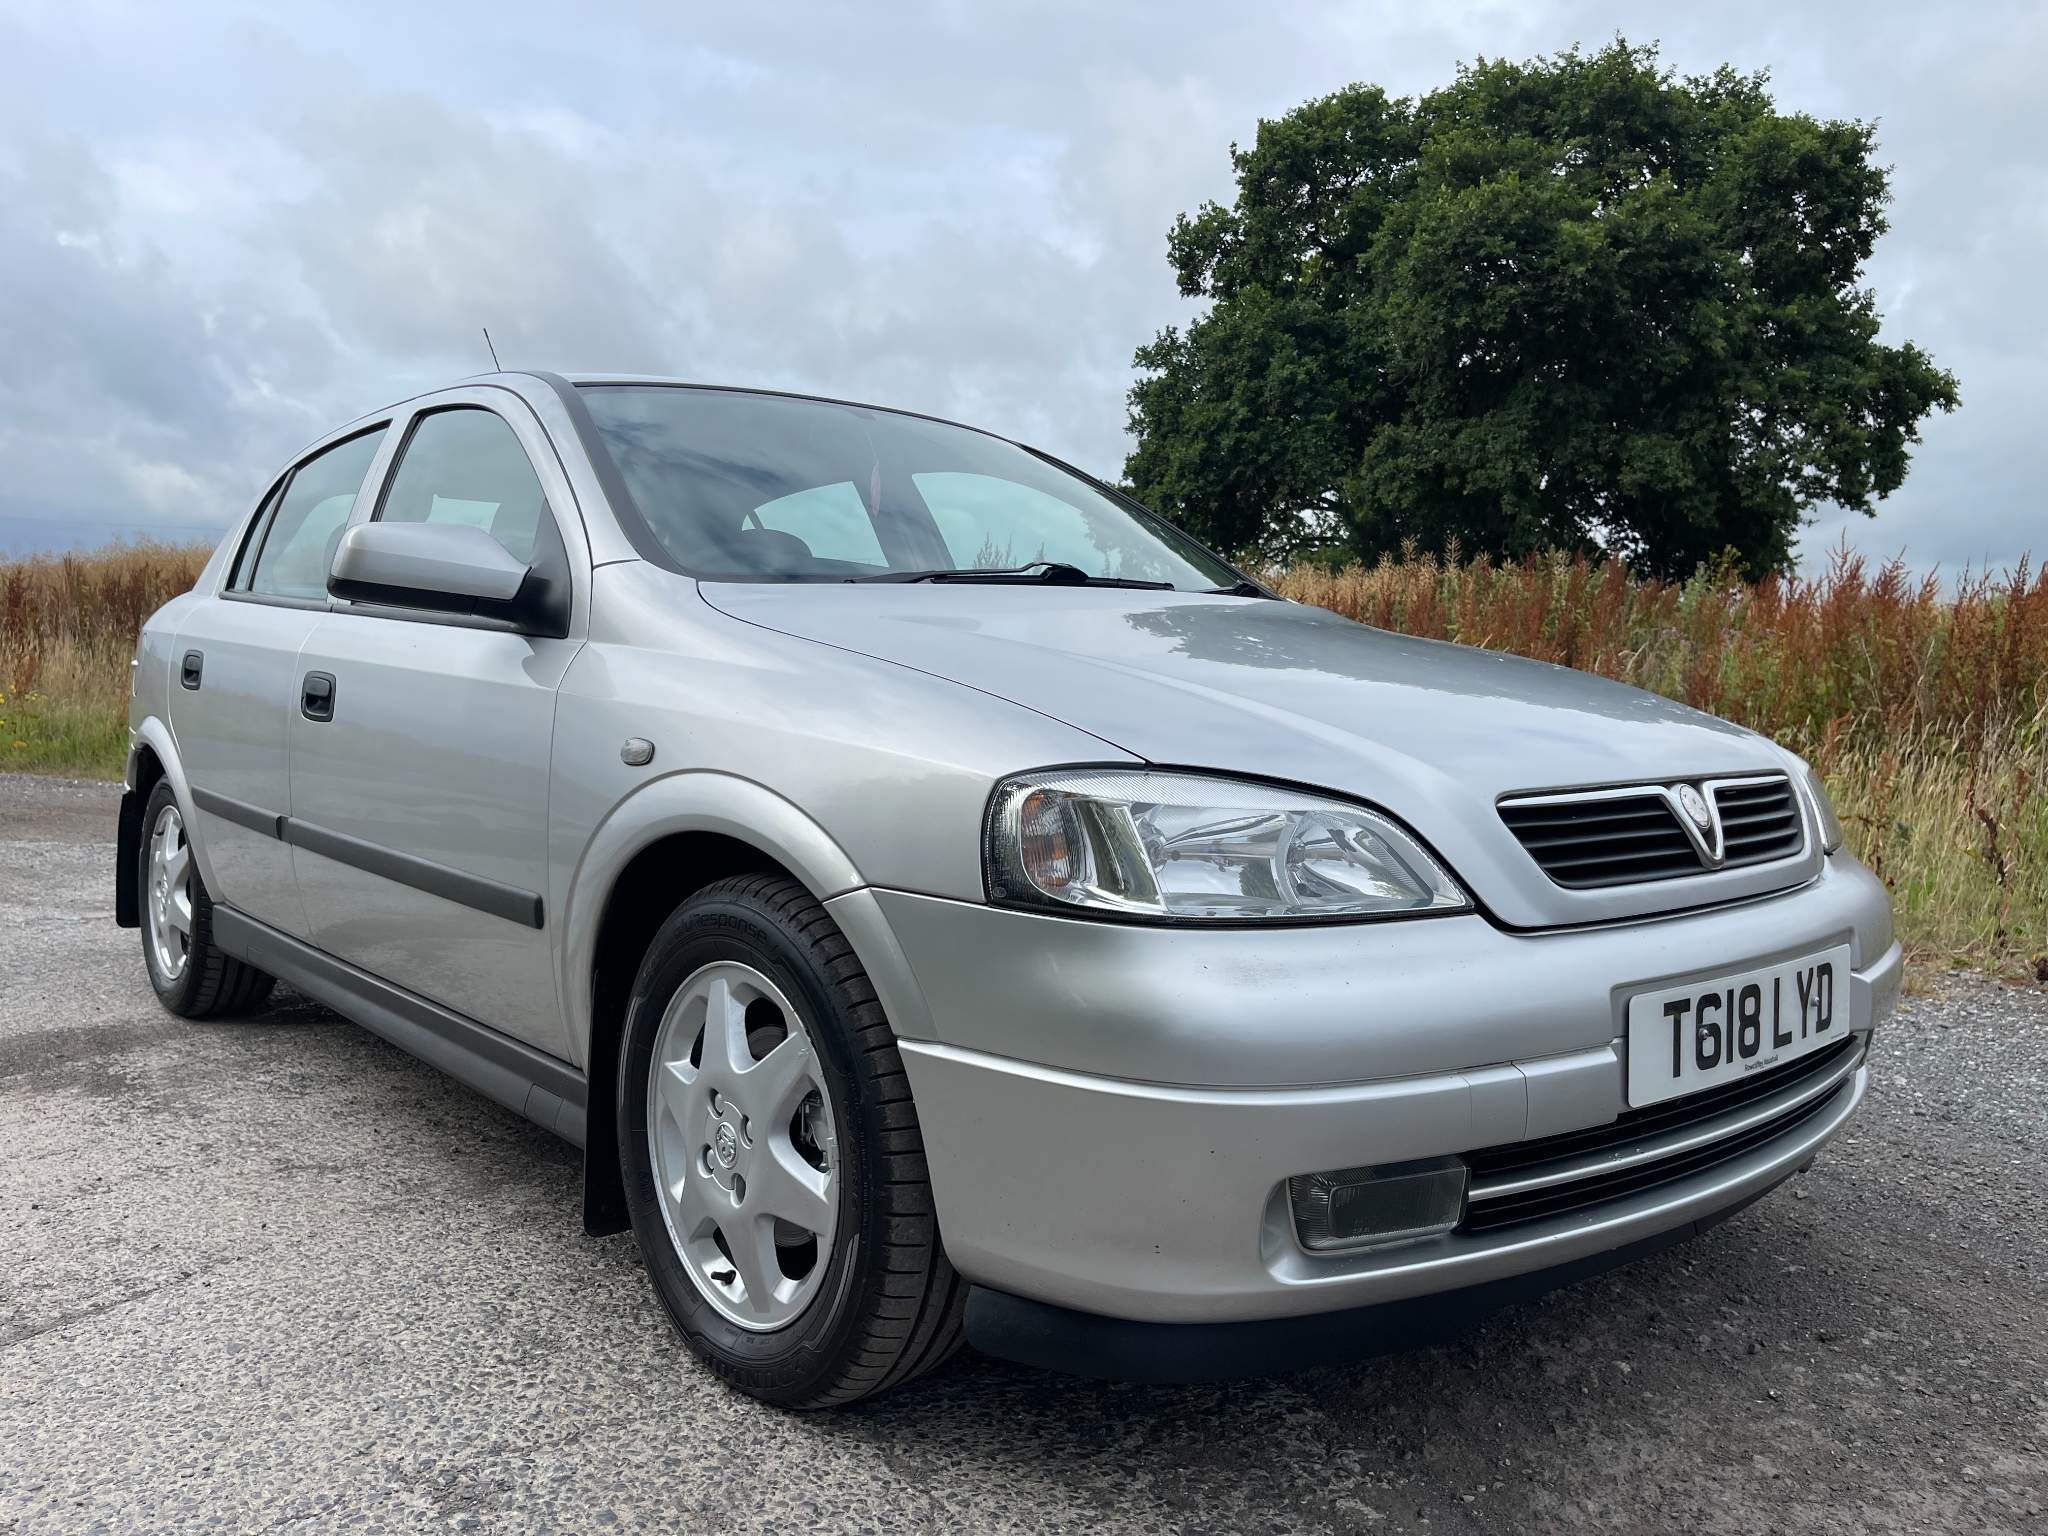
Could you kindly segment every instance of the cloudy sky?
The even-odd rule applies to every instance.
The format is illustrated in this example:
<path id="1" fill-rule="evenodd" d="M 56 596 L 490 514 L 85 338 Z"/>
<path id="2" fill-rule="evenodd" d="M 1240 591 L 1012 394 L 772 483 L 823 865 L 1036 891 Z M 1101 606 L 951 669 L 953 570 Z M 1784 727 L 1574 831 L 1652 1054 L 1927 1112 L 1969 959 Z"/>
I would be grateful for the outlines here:
<path id="1" fill-rule="evenodd" d="M 1185 314 L 1163 256 L 1174 213 L 1230 193 L 1227 146 L 1300 101 L 1362 79 L 1404 94 L 1431 89 L 1476 55 L 1523 57 L 1612 38 L 1657 42 L 1680 70 L 1769 68 L 1781 107 L 1879 121 L 1883 157 L 1896 167 L 1892 228 L 1869 271 L 1892 338 L 1913 338 L 1960 377 L 1963 409 L 1929 424 L 1911 476 L 1874 521 L 1822 515 L 1805 547 L 1819 551 L 1847 532 L 1860 549 L 1953 568 L 2041 550 L 2048 437 L 2041 402 L 2048 238 L 2048 5 L 1883 3 L 1286 5 L 1054 3 L 577 5 L 0 3 L 0 548 L 60 547 L 148 529 L 182 539 L 217 532 L 301 443 L 366 408 L 486 366 L 478 327 L 488 323 L 507 365 L 662 373 L 832 393 L 931 410 L 1017 434 L 1106 475 L 1120 470 L 1132 348 Z"/>

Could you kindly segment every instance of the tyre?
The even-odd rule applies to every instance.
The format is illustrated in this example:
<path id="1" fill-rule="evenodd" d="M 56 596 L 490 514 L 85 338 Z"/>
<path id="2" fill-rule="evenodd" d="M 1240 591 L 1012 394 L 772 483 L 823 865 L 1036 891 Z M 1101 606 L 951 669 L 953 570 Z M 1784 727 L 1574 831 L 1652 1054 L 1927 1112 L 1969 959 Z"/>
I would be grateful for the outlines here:
<path id="1" fill-rule="evenodd" d="M 137 887 L 141 897 L 141 940 L 151 985 L 166 1008 L 183 1017 L 198 1018 L 253 1010 L 266 1000 L 275 982 L 270 975 L 221 951 L 211 940 L 213 904 L 198 874 L 182 815 L 169 780 L 158 781 L 144 812 Z"/>
<path id="2" fill-rule="evenodd" d="M 621 1049 L 616 1120 L 627 1205 L 652 1284 L 686 1343 L 726 1382 L 764 1401 L 799 1410 L 842 1405 L 908 1380 L 946 1360 L 960 1345 L 965 1287 L 942 1252 L 916 1115 L 891 1027 L 860 964 L 827 912 L 802 886 L 784 877 L 752 874 L 719 882 L 692 896 L 657 933 L 633 987 Z"/>

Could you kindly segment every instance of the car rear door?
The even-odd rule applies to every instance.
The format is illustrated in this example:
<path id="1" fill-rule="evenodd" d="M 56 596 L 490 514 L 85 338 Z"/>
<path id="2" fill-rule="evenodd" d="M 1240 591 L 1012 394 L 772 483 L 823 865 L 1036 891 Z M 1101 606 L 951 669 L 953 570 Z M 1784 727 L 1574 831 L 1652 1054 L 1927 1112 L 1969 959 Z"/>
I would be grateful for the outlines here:
<path id="1" fill-rule="evenodd" d="M 541 425 L 515 396 L 494 386 L 434 396 L 404 422 L 381 495 L 368 501 L 358 518 L 466 523 L 485 528 L 516 556 L 564 578 L 575 593 L 568 637 L 518 633 L 501 622 L 342 602 L 321 618 L 298 655 L 289 726 L 293 849 L 298 886 L 317 946 L 381 978 L 561 1057 L 568 1053 L 555 972 L 552 914 L 545 907 L 549 770 L 557 686 L 581 643 L 588 600 L 588 554 L 571 492 Z"/>
<path id="2" fill-rule="evenodd" d="M 327 613 L 325 565 L 382 450 L 387 427 L 382 423 L 351 431 L 306 456 L 280 478 L 251 522 L 219 593 L 190 605 L 174 643 L 168 715 L 199 823 L 195 831 L 212 871 L 214 898 L 302 938 L 311 931 L 296 891 L 291 855 L 280 835 L 280 821 L 289 811 L 288 724 L 299 650 Z"/>

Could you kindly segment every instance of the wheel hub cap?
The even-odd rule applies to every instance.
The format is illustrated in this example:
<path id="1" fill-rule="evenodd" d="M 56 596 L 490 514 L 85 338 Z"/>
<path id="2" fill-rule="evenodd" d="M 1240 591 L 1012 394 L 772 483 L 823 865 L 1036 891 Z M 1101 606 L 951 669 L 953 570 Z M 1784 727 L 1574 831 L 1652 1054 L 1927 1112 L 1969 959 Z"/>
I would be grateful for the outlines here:
<path id="1" fill-rule="evenodd" d="M 729 1171 L 734 1169 L 738 1160 L 739 1148 L 739 1134 L 730 1123 L 720 1120 L 713 1134 L 712 1150 L 721 1169 Z"/>

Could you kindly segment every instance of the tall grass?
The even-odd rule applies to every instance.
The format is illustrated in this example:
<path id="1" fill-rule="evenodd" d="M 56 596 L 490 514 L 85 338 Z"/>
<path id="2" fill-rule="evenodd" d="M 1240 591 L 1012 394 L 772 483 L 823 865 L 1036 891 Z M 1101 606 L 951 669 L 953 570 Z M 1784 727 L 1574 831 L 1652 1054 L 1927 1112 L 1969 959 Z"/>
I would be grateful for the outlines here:
<path id="1" fill-rule="evenodd" d="M 1616 678 L 1739 721 L 1820 758 L 1849 743 L 1897 742 L 1936 733 L 1960 750 L 1975 750 L 2038 724 L 2048 697 L 2048 570 L 1966 574 L 1946 598 L 1934 577 L 1913 578 L 1899 561 L 1873 568 L 1844 550 L 1813 579 L 1772 578 L 1753 586 L 1709 573 L 1680 584 L 1637 579 L 1621 564 L 1553 556 L 1500 567 L 1484 559 L 1463 564 L 1424 557 L 1334 570 L 1300 566 L 1268 577 L 1283 595 L 1383 628 L 1514 652 Z"/>
<path id="2" fill-rule="evenodd" d="M 1636 579 L 1622 566 L 1554 556 L 1508 565 L 1420 557 L 1333 570 L 1303 565 L 1267 577 L 1283 594 L 1377 626 L 1523 654 L 1604 674 L 1684 701 L 1763 731 L 1806 755 L 1825 776 L 1857 852 L 1893 889 L 1903 935 L 1923 957 L 2048 974 L 2048 572 L 1966 575 L 1949 594 L 1896 563 L 1872 567 L 1845 552 L 1812 580 L 1772 579 L 1753 586 L 1712 572 L 1678 584 Z M 111 777 L 121 771 L 129 657 L 140 622 L 167 598 L 191 588 L 207 550 L 145 544 L 0 565 L 0 767 Z"/>
<path id="3" fill-rule="evenodd" d="M 91 777 L 118 777 L 125 753 L 129 662 L 142 621 L 170 598 L 191 589 L 210 552 L 209 548 L 140 543 L 80 555 L 46 556 L 0 564 L 0 767 Z"/>

